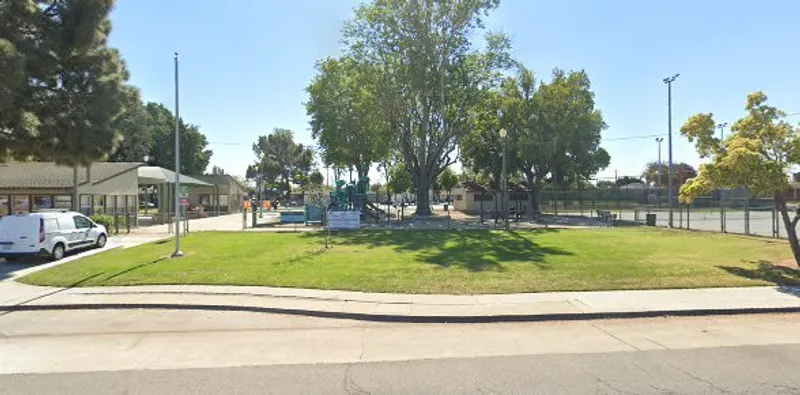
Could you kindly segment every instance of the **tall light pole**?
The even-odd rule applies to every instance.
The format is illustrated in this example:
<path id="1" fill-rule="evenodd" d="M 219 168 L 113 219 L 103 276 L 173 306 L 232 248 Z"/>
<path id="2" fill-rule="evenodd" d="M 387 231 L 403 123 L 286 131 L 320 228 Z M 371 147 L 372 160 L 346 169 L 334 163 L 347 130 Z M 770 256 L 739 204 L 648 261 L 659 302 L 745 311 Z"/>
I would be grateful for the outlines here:
<path id="1" fill-rule="evenodd" d="M 508 196 L 507 173 L 506 142 L 507 132 L 505 128 L 500 128 L 499 135 L 501 139 L 502 151 L 502 168 L 501 187 L 503 192 L 502 199 L 503 197 L 504 223 L 505 228 L 507 231 L 510 227 L 509 220 L 509 201 Z"/>
<path id="2" fill-rule="evenodd" d="M 728 123 L 726 122 L 724 123 L 718 124 L 717 127 L 719 129 L 720 133 L 720 140 L 723 140 L 724 138 L 724 128 L 728 126 Z"/>
<path id="3" fill-rule="evenodd" d="M 661 153 L 661 144 L 663 141 L 663 137 L 659 137 L 654 140 L 657 142 L 658 146 L 658 153 L 657 158 L 658 156 L 657 173 L 657 190 L 659 190 L 660 192 L 661 184 L 661 170 L 662 166 Z"/>
<path id="4" fill-rule="evenodd" d="M 180 223 L 181 219 L 180 210 L 180 155 L 179 124 L 180 120 L 179 113 L 179 68 L 178 53 L 174 52 L 174 59 L 175 97 L 175 130 L 174 137 L 175 145 L 174 149 L 175 155 L 175 173 L 174 196 L 176 218 L 175 225 L 175 249 L 171 257 L 180 257 L 184 255 L 180 249 Z"/>
<path id="5" fill-rule="evenodd" d="M 676 74 L 674 75 L 663 79 L 663 81 L 668 87 L 668 197 L 669 205 L 668 224 L 671 229 L 673 226 L 673 165 L 672 122 L 671 115 L 672 117 L 671 96 L 671 85 L 680 74 Z"/>

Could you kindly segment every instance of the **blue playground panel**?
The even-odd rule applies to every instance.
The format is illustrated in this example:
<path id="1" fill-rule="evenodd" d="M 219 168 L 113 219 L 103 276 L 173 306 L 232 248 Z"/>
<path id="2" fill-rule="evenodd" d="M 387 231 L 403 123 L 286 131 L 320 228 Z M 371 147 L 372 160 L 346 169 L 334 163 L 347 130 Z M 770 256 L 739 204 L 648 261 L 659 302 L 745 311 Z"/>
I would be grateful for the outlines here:
<path id="1" fill-rule="evenodd" d="M 290 211 L 284 211 L 280 212 L 281 223 L 305 223 L 305 212 L 297 210 L 292 210 Z"/>

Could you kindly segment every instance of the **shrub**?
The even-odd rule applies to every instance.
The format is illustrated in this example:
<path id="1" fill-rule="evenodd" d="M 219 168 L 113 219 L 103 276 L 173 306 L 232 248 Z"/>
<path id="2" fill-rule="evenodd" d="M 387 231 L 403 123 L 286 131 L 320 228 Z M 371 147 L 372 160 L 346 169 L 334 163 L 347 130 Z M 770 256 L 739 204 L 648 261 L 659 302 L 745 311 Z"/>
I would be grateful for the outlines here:
<path id="1" fill-rule="evenodd" d="M 109 215 L 99 214 L 95 214 L 90 217 L 91 220 L 97 224 L 105 226 L 108 231 L 111 232 L 113 228 L 114 222 L 114 218 Z"/>
<path id="2" fill-rule="evenodd" d="M 109 235 L 116 233 L 116 230 L 114 220 L 114 215 L 102 214 L 97 214 L 90 216 L 91 220 L 100 225 L 105 226 Z M 126 227 L 127 223 L 126 215 L 122 214 L 118 215 L 119 226 L 120 232 L 125 232 Z"/>

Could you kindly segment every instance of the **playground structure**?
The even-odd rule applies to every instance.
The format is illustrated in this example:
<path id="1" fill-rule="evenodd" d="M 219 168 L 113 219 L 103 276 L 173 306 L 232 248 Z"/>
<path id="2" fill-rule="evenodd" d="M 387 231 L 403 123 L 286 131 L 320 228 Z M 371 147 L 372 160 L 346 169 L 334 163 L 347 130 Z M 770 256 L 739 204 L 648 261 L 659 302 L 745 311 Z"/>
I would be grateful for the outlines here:
<path id="1" fill-rule="evenodd" d="M 335 189 L 330 195 L 330 202 L 328 206 L 328 211 L 357 211 L 360 213 L 362 220 L 368 218 L 376 221 L 380 221 L 381 217 L 385 215 L 385 211 L 379 208 L 367 199 L 367 192 L 369 189 L 369 177 L 363 176 L 356 182 L 351 182 L 347 185 L 344 180 L 337 180 L 335 183 Z"/>
<path id="2" fill-rule="evenodd" d="M 343 180 L 336 180 L 334 189 L 327 197 L 321 193 L 312 193 L 304 196 L 305 203 L 303 207 L 276 207 L 268 200 L 264 201 L 259 205 L 255 204 L 250 211 L 252 218 L 252 227 L 256 227 L 261 220 L 262 225 L 287 224 L 326 224 L 327 212 L 357 212 L 361 220 L 370 220 L 377 222 L 388 218 L 387 213 L 368 200 L 367 193 L 369 189 L 369 178 L 365 176 L 354 182 L 347 183 Z M 245 205 L 245 212 L 251 207 L 249 200 Z"/>

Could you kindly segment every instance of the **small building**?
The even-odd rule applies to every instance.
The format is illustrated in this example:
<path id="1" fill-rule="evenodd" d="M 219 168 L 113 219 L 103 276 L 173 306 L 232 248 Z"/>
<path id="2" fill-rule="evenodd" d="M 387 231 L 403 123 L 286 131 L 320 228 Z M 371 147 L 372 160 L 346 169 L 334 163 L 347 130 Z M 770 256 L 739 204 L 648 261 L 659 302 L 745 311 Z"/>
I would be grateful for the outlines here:
<path id="1" fill-rule="evenodd" d="M 248 196 L 247 188 L 238 180 L 230 175 L 199 175 L 193 177 L 211 185 L 208 186 L 199 186 L 191 190 L 189 198 L 191 206 L 203 206 L 207 212 L 226 213 L 233 213 L 242 211 L 243 202 Z"/>
<path id="2" fill-rule="evenodd" d="M 0 217 L 16 213 L 35 212 L 48 209 L 76 210 L 86 215 L 103 214 L 131 214 L 134 220 L 133 225 L 138 223 L 139 194 L 141 185 L 155 185 L 157 190 L 158 212 L 166 219 L 174 214 L 175 172 L 155 166 L 147 166 L 143 163 L 131 163 L 97 162 L 88 167 L 81 166 L 77 168 L 78 182 L 77 191 L 79 198 L 76 208 L 73 202 L 75 168 L 68 166 L 61 166 L 51 162 L 10 162 L 0 164 Z M 212 184 L 189 176 L 181 175 L 180 183 L 188 189 L 190 195 L 195 188 L 214 188 Z"/>
<path id="3" fill-rule="evenodd" d="M 0 164 L 0 217 L 14 213 L 34 212 L 49 209 L 73 209 L 74 175 L 74 168 L 67 166 L 60 166 L 50 162 L 10 162 Z M 78 167 L 78 186 L 79 204 L 77 208 L 80 212 L 89 215 L 93 214 L 136 213 L 138 204 L 138 169 L 143 163 L 112 163 L 102 162 L 93 164 L 88 168 Z"/>
<path id="4" fill-rule="evenodd" d="M 462 183 L 452 191 L 454 210 L 472 214 L 485 212 L 503 211 L 502 194 L 502 190 L 491 190 L 475 182 L 468 181 Z M 517 212 L 530 212 L 529 193 L 523 186 L 509 182 L 509 208 Z"/>

